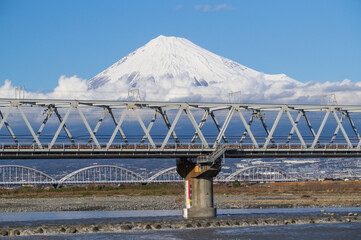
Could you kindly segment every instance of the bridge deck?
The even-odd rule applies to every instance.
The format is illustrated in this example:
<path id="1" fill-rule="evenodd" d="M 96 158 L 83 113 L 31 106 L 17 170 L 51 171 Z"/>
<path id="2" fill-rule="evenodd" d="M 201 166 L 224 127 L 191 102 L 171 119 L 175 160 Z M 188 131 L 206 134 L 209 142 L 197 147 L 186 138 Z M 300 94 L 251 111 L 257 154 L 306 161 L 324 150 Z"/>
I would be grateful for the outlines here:
<path id="1" fill-rule="evenodd" d="M 24 158 L 35 159 L 42 158 L 46 159 L 55 158 L 176 158 L 185 157 L 194 158 L 200 155 L 207 155 L 216 150 L 211 146 L 206 147 L 201 145 L 168 145 L 163 148 L 157 144 L 155 148 L 150 145 L 140 145 L 136 144 L 122 145 L 113 145 L 108 148 L 102 144 L 100 149 L 93 145 L 78 145 L 55 145 L 50 148 L 44 144 L 41 149 L 38 145 L 0 145 L 0 159 L 17 159 Z M 248 158 L 283 157 L 305 158 L 310 157 L 357 157 L 361 156 L 361 149 L 356 146 L 352 146 L 339 144 L 331 145 L 317 145 L 313 147 L 310 144 L 305 147 L 298 145 L 281 145 L 277 144 L 264 147 L 261 145 L 257 148 L 252 145 L 234 144 L 228 144 L 225 156 L 229 158 Z"/>

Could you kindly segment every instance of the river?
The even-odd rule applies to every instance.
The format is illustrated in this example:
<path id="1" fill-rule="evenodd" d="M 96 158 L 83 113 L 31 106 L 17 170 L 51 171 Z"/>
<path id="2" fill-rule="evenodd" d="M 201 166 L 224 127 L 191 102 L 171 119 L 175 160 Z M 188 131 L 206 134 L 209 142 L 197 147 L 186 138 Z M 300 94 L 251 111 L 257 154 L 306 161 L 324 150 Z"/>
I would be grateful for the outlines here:
<path id="1" fill-rule="evenodd" d="M 78 239 L 82 240 L 99 239 L 264 239 L 350 239 L 361 239 L 361 222 L 355 222 L 353 223 L 339 223 L 317 224 L 266 226 L 255 226 L 233 227 L 211 228 L 186 229 L 168 230 L 134 231 L 129 231 L 118 233 L 94 233 L 86 234 L 37 236 L 16 237 L 16 239 Z M 91 211 L 57 212 L 31 212 L 9 213 L 0 213 L 0 226 L 19 226 L 30 225 L 53 224 L 103 223 L 132 221 L 177 220 L 181 220 L 181 211 L 175 210 L 148 210 L 144 211 Z M 361 207 L 349 208 L 318 208 L 266 209 L 222 209 L 218 210 L 218 218 L 225 218 L 239 215 L 248 217 L 267 216 L 294 216 L 319 215 L 321 211 L 344 214 L 348 212 L 361 213 Z"/>

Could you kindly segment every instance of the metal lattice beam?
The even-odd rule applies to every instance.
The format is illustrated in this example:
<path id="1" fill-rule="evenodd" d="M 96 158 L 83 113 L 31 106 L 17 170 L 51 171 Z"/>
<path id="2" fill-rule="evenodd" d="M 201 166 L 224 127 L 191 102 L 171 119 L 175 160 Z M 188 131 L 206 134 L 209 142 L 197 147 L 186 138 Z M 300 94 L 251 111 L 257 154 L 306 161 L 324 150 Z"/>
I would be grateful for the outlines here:
<path id="1" fill-rule="evenodd" d="M 74 156 L 99 158 L 104 157 L 120 158 L 131 157 L 196 157 L 200 155 L 209 155 L 227 143 L 226 156 L 235 157 L 239 156 L 270 157 L 304 156 L 308 157 L 321 156 L 337 156 L 356 157 L 361 156 L 361 139 L 358 129 L 353 120 L 360 118 L 361 112 L 361 106 L 343 106 L 280 104 L 249 104 L 148 102 L 60 100 L 35 99 L 0 99 L 0 130 L 5 126 L 10 133 L 2 136 L 0 147 L 0 158 L 69 158 Z M 44 129 L 50 125 L 49 119 L 55 115 L 59 121 L 59 125 L 54 127 L 54 133 L 43 136 Z M 158 114 L 161 116 L 168 129 L 152 131 Z M 143 131 L 140 135 L 132 135 L 132 129 L 125 128 L 134 125 L 140 126 Z M 106 133 L 98 136 L 110 136 L 105 143 L 98 142 L 97 135 L 104 128 Z M 61 130 L 65 132 L 71 144 L 58 139 Z M 37 109 L 46 109 L 46 114 L 42 118 L 32 110 Z M 14 107 L 18 109 L 19 117 L 9 117 Z M 110 124 L 104 120 L 108 112 L 113 120 Z M 274 119 L 264 118 L 265 113 L 278 116 Z M 215 117 L 225 115 L 224 122 L 219 123 Z M 121 111 L 118 119 L 114 118 L 113 110 Z M 122 139 L 121 143 L 114 142 L 118 132 Z M 315 133 L 309 119 L 319 127 Z M 73 130 L 79 123 L 84 124 L 85 128 Z M 248 122 L 243 116 L 248 112 L 252 112 Z M 291 122 L 291 130 L 280 127 Z M 94 126 L 90 126 L 92 117 L 97 114 Z M 77 108 L 73 118 L 69 118 L 73 108 Z M 182 131 L 183 138 L 179 138 L 175 132 Z M 201 113 L 198 120 L 194 116 L 194 112 Z M 331 113 L 335 121 L 327 121 Z M 213 120 L 204 125 L 210 116 Z M 240 118 L 233 118 L 236 111 Z M 40 126 L 35 133 L 33 126 Z M 99 109 L 103 110 L 101 116 L 99 116 Z M 122 127 L 126 130 L 128 137 L 124 133 Z M 343 137 L 337 138 L 341 131 Z M 300 124 L 304 117 L 305 124 Z M 175 142 L 169 141 L 172 136 Z M 129 111 L 135 113 L 131 117 Z M 253 124 L 259 120 L 261 124 Z M 93 142 L 96 148 L 89 144 Z M 72 136 L 68 129 L 72 129 Z M 154 142 L 159 138 L 161 142 Z M 149 141 L 148 146 L 143 143 Z M 126 120 L 128 125 L 123 126 Z M 321 112 L 324 116 L 319 118 Z M 184 111 L 185 117 L 181 118 Z M 251 141 L 245 141 L 246 137 Z M 292 139 L 295 134 L 297 138 Z M 168 120 L 172 118 L 172 123 Z"/>
<path id="2" fill-rule="evenodd" d="M 9 133 L 13 139 L 16 145 L 17 143 L 18 145 L 18 141 L 15 135 L 10 126 L 7 122 L 6 120 L 10 112 L 12 107 L 10 106 L 8 109 L 7 114 L 6 112 L 5 118 L 3 115 L 1 111 L 0 112 L 0 116 L 2 120 L 0 124 L 0 131 L 2 127 L 4 125 L 5 125 Z"/>

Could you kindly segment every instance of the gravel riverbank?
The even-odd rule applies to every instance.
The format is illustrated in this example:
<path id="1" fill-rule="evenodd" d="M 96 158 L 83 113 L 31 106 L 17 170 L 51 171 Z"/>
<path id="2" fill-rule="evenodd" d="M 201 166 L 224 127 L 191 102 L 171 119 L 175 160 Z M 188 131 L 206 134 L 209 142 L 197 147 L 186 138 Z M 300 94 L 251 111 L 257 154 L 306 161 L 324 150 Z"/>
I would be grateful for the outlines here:
<path id="1" fill-rule="evenodd" d="M 31 212 L 54 211 L 84 211 L 101 210 L 105 211 L 118 210 L 179 210 L 184 207 L 184 200 L 183 196 L 119 196 L 115 197 L 93 197 L 71 198 L 5 198 L 0 199 L 0 212 Z M 280 195 L 256 197 L 252 196 L 236 195 L 215 195 L 214 199 L 216 208 L 222 209 L 241 208 L 284 208 L 307 207 L 361 207 L 361 196 L 354 195 L 348 196 L 318 196 L 316 195 L 307 197 L 295 195 Z"/>

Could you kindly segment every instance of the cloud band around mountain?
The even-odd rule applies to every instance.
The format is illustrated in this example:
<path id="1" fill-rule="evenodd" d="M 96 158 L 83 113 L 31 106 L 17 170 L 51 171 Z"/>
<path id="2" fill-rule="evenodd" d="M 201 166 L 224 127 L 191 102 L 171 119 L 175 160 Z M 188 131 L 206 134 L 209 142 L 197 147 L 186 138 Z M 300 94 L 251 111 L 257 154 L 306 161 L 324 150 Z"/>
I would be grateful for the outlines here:
<path id="1" fill-rule="evenodd" d="M 237 86 L 242 90 L 232 95 L 232 90 L 214 86 L 184 86 L 175 83 L 171 88 L 146 84 L 139 87 L 140 93 L 143 100 L 154 101 L 183 101 L 210 102 L 232 102 L 237 101 L 245 103 L 280 103 L 285 104 L 289 103 L 310 104 L 320 104 L 322 100 L 322 96 L 328 94 L 335 94 L 339 104 L 348 104 L 350 105 L 361 104 L 361 82 L 353 82 L 346 79 L 341 82 L 314 82 L 300 83 L 296 86 L 286 84 L 272 83 L 268 85 L 260 83 L 256 83 L 252 90 L 247 89 L 247 86 Z M 26 91 L 25 85 L 25 97 L 33 99 L 66 99 L 127 100 L 128 90 L 133 87 L 120 84 L 110 83 L 99 88 L 95 89 L 90 89 L 85 79 L 81 79 L 76 76 L 69 77 L 61 76 L 58 81 L 58 85 L 53 91 L 46 93 L 41 93 Z M 9 80 L 5 80 L 5 82 L 0 88 L 0 92 L 1 98 L 14 98 L 15 88 Z"/>

